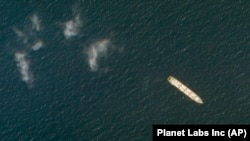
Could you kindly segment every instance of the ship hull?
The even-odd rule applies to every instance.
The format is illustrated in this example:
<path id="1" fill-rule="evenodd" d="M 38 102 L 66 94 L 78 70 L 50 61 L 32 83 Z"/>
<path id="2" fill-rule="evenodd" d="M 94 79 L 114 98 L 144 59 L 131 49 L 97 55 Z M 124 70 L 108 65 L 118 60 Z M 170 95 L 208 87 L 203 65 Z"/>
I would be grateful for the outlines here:
<path id="1" fill-rule="evenodd" d="M 179 90 L 184 94 L 194 101 L 200 104 L 203 104 L 204 103 L 202 99 L 194 92 L 189 88 L 181 82 L 172 76 L 169 76 L 167 79 L 168 82 Z"/>

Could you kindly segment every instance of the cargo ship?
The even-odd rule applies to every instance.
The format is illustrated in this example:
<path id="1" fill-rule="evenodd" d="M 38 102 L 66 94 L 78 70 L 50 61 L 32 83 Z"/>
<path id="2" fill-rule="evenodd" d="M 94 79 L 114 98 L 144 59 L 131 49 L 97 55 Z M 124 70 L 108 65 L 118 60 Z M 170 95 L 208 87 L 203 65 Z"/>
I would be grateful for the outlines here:
<path id="1" fill-rule="evenodd" d="M 178 89 L 184 94 L 194 101 L 200 104 L 203 104 L 203 100 L 194 92 L 189 88 L 181 82 L 172 76 L 169 76 L 167 79 L 167 80 L 170 84 L 174 86 Z"/>

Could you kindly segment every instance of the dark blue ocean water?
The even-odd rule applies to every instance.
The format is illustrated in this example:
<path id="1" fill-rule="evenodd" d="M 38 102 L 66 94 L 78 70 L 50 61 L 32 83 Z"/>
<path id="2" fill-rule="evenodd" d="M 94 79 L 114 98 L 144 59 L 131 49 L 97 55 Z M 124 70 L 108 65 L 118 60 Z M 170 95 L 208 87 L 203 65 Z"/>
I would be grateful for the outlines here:
<path id="1" fill-rule="evenodd" d="M 190 1 L 129 1 L 120 0 L 104 2 L 98 1 L 87 2 L 83 1 L 64 2 L 47 0 L 42 2 L 28 1 L 12 1 L 1 2 L 0 23 L 0 117 L 0 140 L 36 140 L 95 141 L 99 140 L 106 141 L 151 140 L 152 124 L 250 124 L 250 75 L 250 25 L 250 11 L 246 1 L 231 2 L 227 1 L 204 1 L 200 2 Z M 20 41 L 12 30 L 13 26 L 17 27 L 26 31 L 30 31 L 29 18 L 33 13 L 37 13 L 42 23 L 43 30 L 35 35 L 44 41 L 44 47 L 37 51 L 31 51 Z M 89 68 L 85 51 L 94 40 L 109 38 L 115 48 L 108 53 L 107 57 L 99 62 L 100 70 L 93 72 Z M 14 57 L 14 52 L 27 50 L 30 69 L 34 77 L 33 87 L 29 88 L 26 83 L 22 81 Z M 65 39 L 60 24 L 72 18 L 72 8 L 81 15 L 83 21 L 80 35 L 70 40 Z M 196 104 L 166 82 L 168 75 L 173 75 L 199 94 L 204 101 L 203 105 Z"/>

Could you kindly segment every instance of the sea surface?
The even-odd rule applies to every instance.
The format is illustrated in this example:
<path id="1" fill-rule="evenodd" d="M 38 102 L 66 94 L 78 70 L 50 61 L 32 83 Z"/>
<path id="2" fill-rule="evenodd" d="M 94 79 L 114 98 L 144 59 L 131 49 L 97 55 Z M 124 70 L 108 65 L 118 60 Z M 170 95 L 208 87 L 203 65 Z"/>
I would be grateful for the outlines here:
<path id="1" fill-rule="evenodd" d="M 248 1 L 215 1 L 209 0 L 203 1 L 143 0 L 131 1 L 119 0 L 99 1 L 95 0 L 91 1 L 80 0 L 76 1 L 45 0 L 41 2 L 29 0 L 11 1 L 1 1 L 0 8 L 0 134 L 1 141 L 120 141 L 152 141 L 152 124 L 250 124 L 250 11 Z M 109 50 L 97 61 L 99 69 L 91 70 L 87 53 L 92 44 L 103 39 L 109 40 Z M 197 104 L 184 95 L 165 80 L 170 75 L 174 76 L 193 90 L 203 99 L 204 104 Z M 29 65 L 29 74 L 33 78 L 28 82 L 23 81 L 14 55 L 18 52 L 26 53 L 26 60 Z M 81 20 L 76 36 L 69 39 L 65 38 L 63 30 L 63 24 L 78 15 Z M 32 28 L 30 18 L 34 13 L 39 18 L 41 29 L 38 33 Z M 43 46 L 38 50 L 32 50 L 30 44 L 39 39 L 43 42 Z M 13 29 L 17 29 L 29 37 L 28 44 L 21 36 L 17 36 Z"/>

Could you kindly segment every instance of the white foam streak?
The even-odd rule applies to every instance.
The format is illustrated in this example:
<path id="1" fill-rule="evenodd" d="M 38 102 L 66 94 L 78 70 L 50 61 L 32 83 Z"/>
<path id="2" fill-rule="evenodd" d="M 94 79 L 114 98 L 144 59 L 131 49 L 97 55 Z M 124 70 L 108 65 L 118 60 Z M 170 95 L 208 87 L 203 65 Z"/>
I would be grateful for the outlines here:
<path id="1" fill-rule="evenodd" d="M 15 27 L 12 28 L 13 30 L 19 38 L 21 38 L 24 44 L 25 42 L 25 45 L 28 41 L 28 37 L 21 31 Z"/>
<path id="2" fill-rule="evenodd" d="M 43 42 L 41 40 L 37 40 L 39 41 L 36 41 L 34 45 L 31 46 L 31 48 L 35 51 L 39 50 L 43 45 Z"/>
<path id="3" fill-rule="evenodd" d="M 88 53 L 89 61 L 89 65 L 92 71 L 96 71 L 98 68 L 97 61 L 98 53 L 97 55 L 97 50 L 93 47 L 91 47 Z"/>
<path id="4" fill-rule="evenodd" d="M 98 69 L 98 60 L 101 56 L 102 57 L 107 54 L 108 49 L 110 41 L 106 39 L 103 40 L 99 41 L 91 45 L 87 53 L 88 55 L 88 61 L 91 71 L 97 71 Z"/>
<path id="5" fill-rule="evenodd" d="M 41 29 L 41 23 L 39 17 L 38 18 L 37 14 L 33 14 L 30 18 L 31 23 L 32 23 L 31 27 L 29 26 L 26 27 L 24 31 L 22 31 L 15 27 L 13 27 L 13 31 L 15 32 L 19 39 L 23 41 L 25 47 L 28 47 L 34 51 L 36 51 L 43 47 L 44 44 L 43 44 L 42 40 L 37 37 L 38 33 L 35 31 L 40 31 Z M 27 50 L 27 49 L 28 48 L 24 49 Z"/>
<path id="6" fill-rule="evenodd" d="M 17 64 L 17 68 L 18 66 L 21 76 L 22 80 L 27 83 L 30 88 L 32 85 L 32 80 L 33 82 L 32 78 L 33 79 L 29 69 L 29 64 L 26 58 L 26 54 L 22 52 L 17 52 L 15 53 L 15 57 Z"/>
<path id="7" fill-rule="evenodd" d="M 41 28 L 40 24 L 41 26 L 41 22 L 38 16 L 36 15 L 38 14 L 33 14 L 30 19 L 32 23 L 32 28 L 36 30 L 36 31 L 40 31 L 41 30 L 40 26 Z"/>
<path id="8" fill-rule="evenodd" d="M 64 35 L 66 39 L 68 39 L 72 37 L 77 36 L 79 34 L 82 23 L 81 22 L 79 15 L 78 15 L 72 20 L 68 21 L 64 23 Z"/>

